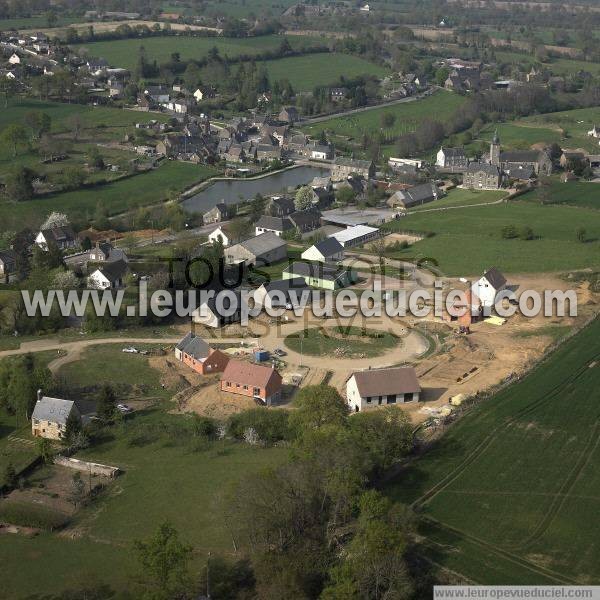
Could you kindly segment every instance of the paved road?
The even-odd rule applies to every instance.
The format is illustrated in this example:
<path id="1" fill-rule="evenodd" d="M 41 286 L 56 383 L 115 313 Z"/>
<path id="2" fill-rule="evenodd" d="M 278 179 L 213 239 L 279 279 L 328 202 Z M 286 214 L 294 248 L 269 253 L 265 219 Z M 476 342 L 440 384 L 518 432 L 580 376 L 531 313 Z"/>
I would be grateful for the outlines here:
<path id="1" fill-rule="evenodd" d="M 364 326 L 393 333 L 402 338 L 402 343 L 388 352 L 376 358 L 341 358 L 327 357 L 302 355 L 286 348 L 287 355 L 285 361 L 292 365 L 301 365 L 317 369 L 326 369 L 334 371 L 348 371 L 375 366 L 386 366 L 412 361 L 428 349 L 428 342 L 417 332 L 409 329 L 401 322 L 385 316 L 379 317 L 369 317 L 368 322 L 361 317 L 325 320 L 309 316 L 307 321 L 301 317 L 291 317 L 291 321 L 280 326 L 272 325 L 265 332 L 264 322 L 259 326 L 256 321 L 250 323 L 249 330 L 262 334 L 259 338 L 247 337 L 229 337 L 217 330 L 214 337 L 206 337 L 209 343 L 219 342 L 255 344 L 265 348 L 272 352 L 275 348 L 284 348 L 284 338 L 292 333 L 297 333 L 307 327 L 325 326 L 330 327 L 351 325 L 360 327 Z M 55 373 L 65 365 L 78 360 L 86 349 L 92 346 L 110 344 L 130 345 L 143 344 L 175 344 L 181 341 L 179 337 L 158 338 L 126 337 L 112 337 L 110 338 L 94 338 L 63 342 L 55 338 L 42 339 L 22 343 L 18 349 L 0 351 L 0 358 L 36 352 L 57 350 L 65 353 L 49 363 L 50 370 Z M 340 348 L 346 344 L 340 340 Z"/>

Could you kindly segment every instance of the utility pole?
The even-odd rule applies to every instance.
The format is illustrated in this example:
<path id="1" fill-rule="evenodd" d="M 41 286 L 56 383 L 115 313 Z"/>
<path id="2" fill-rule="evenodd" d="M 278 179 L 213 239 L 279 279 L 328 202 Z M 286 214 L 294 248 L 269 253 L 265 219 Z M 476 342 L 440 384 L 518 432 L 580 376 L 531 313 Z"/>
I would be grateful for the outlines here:
<path id="1" fill-rule="evenodd" d="M 206 595 L 208 600 L 210 600 L 210 596 L 209 577 L 210 574 L 209 569 L 209 563 L 211 555 L 210 551 L 208 554 L 207 560 L 206 571 Z"/>

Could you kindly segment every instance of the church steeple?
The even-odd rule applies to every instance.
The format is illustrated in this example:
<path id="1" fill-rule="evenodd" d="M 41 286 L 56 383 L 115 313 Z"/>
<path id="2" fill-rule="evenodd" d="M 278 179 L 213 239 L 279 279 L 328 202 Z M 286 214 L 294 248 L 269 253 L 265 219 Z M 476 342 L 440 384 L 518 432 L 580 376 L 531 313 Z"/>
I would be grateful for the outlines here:
<path id="1" fill-rule="evenodd" d="M 500 140 L 497 129 L 496 128 L 490 147 L 489 160 L 490 164 L 500 167 L 500 155 L 501 151 Z"/>

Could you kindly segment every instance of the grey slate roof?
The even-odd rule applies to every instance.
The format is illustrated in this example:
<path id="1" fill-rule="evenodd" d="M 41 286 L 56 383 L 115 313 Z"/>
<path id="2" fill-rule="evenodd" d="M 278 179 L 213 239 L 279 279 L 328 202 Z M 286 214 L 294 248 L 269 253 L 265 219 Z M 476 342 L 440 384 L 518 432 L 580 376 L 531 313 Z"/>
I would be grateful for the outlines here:
<path id="1" fill-rule="evenodd" d="M 445 155 L 450 156 L 466 157 L 465 156 L 464 148 L 455 148 L 443 147 L 441 148 Z"/>
<path id="2" fill-rule="evenodd" d="M 238 244 L 255 256 L 261 256 L 261 255 L 286 245 L 286 242 L 274 233 L 272 232 L 266 232 Z"/>
<path id="3" fill-rule="evenodd" d="M 37 401 L 32 415 L 32 419 L 48 421 L 65 425 L 68 418 L 72 411 L 75 404 L 75 401 L 44 396 L 39 400 Z"/>
<path id="4" fill-rule="evenodd" d="M 297 211 L 289 215 L 288 217 L 290 224 L 300 229 L 317 229 L 320 225 L 321 213 L 317 210 L 306 210 L 302 211 Z"/>
<path id="5" fill-rule="evenodd" d="M 261 227 L 261 228 L 279 231 L 285 231 L 289 230 L 293 228 L 292 224 L 288 218 L 275 217 L 268 215 L 261 215 L 261 216 L 256 224 L 256 227 Z"/>
<path id="6" fill-rule="evenodd" d="M 206 358 L 209 354 L 211 349 L 208 343 L 203 339 L 192 333 L 188 333 L 177 345 L 177 349 L 198 359 Z"/>
<path id="7" fill-rule="evenodd" d="M 522 162 L 538 162 L 540 155 L 540 151 L 506 151 L 500 153 L 500 162 L 512 162 L 517 163 Z"/>
<path id="8" fill-rule="evenodd" d="M 102 266 L 98 269 L 108 280 L 112 282 L 116 281 L 124 276 L 126 272 L 128 267 L 126 263 L 122 260 L 116 260 L 116 261 L 107 263 Z"/>
<path id="9" fill-rule="evenodd" d="M 472 173 L 484 172 L 488 175 L 493 175 L 498 176 L 500 173 L 499 169 L 496 165 L 492 165 L 487 163 L 474 162 L 469 164 L 467 168 L 467 172 Z"/>
<path id="10" fill-rule="evenodd" d="M 288 279 L 274 280 L 264 284 L 263 285 L 268 294 L 274 291 L 280 291 L 286 293 L 291 289 L 301 291 L 305 289 L 310 289 L 306 284 L 303 277 L 294 277 L 296 278 Z"/>
<path id="11" fill-rule="evenodd" d="M 326 238 L 317 243 L 313 245 L 324 257 L 328 257 L 343 251 L 343 247 L 336 238 Z"/>
<path id="12" fill-rule="evenodd" d="M 372 166 L 372 162 L 367 160 L 362 160 L 344 157 L 336 157 L 334 161 L 335 164 L 338 165 L 363 169 L 368 169 Z"/>
<path id="13" fill-rule="evenodd" d="M 438 194 L 438 191 L 434 183 L 426 183 L 425 184 L 419 185 L 400 192 L 400 195 L 404 197 L 406 207 L 409 206 L 431 201 L 437 198 Z"/>
<path id="14" fill-rule="evenodd" d="M 502 288 L 506 285 L 507 281 L 505 277 L 502 274 L 496 267 L 493 267 L 484 273 L 484 276 L 495 289 L 498 290 Z"/>

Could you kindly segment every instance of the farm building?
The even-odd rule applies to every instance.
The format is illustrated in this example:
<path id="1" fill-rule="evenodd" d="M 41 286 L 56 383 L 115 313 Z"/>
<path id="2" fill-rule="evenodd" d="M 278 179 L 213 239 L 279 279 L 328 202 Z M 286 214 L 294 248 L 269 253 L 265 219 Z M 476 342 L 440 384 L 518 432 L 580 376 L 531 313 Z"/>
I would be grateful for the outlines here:
<path id="1" fill-rule="evenodd" d="M 282 383 L 282 377 L 274 368 L 231 359 L 221 376 L 221 383 L 220 387 L 221 391 L 232 393 L 254 398 L 268 405 L 278 401 L 281 397 Z"/>
<path id="2" fill-rule="evenodd" d="M 272 232 L 266 232 L 261 234 L 226 249 L 225 254 L 225 259 L 228 264 L 234 264 L 245 263 L 249 266 L 259 264 L 265 265 L 272 264 L 282 261 L 287 257 L 287 246 L 285 241 Z"/>
<path id="3" fill-rule="evenodd" d="M 348 268 L 341 268 L 336 265 L 328 265 L 324 263 L 317 262 L 317 263 L 295 262 L 283 271 L 283 279 L 293 279 L 302 278 L 307 285 L 318 288 L 332 290 L 338 289 L 346 287 L 356 281 L 356 273 Z"/>
<path id="4" fill-rule="evenodd" d="M 354 372 L 346 383 L 346 394 L 348 403 L 354 412 L 358 412 L 386 405 L 418 401 L 421 390 L 415 371 L 413 367 L 396 367 L 392 368 L 378 369 Z"/>
<path id="5" fill-rule="evenodd" d="M 357 225 L 340 231 L 330 235 L 329 237 L 337 240 L 343 248 L 358 246 L 362 245 L 375 239 L 380 235 L 379 229 L 364 225 Z"/>
<path id="6" fill-rule="evenodd" d="M 320 262 L 338 262 L 344 258 L 344 251 L 343 247 L 337 239 L 333 238 L 325 238 L 325 239 L 317 243 L 310 247 L 301 254 L 301 258 L 305 260 Z"/>
<path id="7" fill-rule="evenodd" d="M 177 359 L 185 364 L 198 373 L 204 375 L 214 373 L 222 372 L 225 368 L 230 359 L 226 354 L 217 349 L 211 348 L 207 342 L 190 331 L 179 343 L 175 348 L 175 355 Z"/>
<path id="8" fill-rule="evenodd" d="M 390 207 L 395 207 L 400 206 L 406 208 L 424 204 L 435 200 L 443 196 L 443 193 L 434 183 L 430 182 L 424 184 L 418 185 L 408 189 L 396 191 L 388 200 L 387 203 Z"/>
<path id="9" fill-rule="evenodd" d="M 471 285 L 471 292 L 478 298 L 482 307 L 487 308 L 494 306 L 496 299 L 498 293 L 506 288 L 507 280 L 497 268 L 493 267 L 485 272 L 481 278 Z"/>

